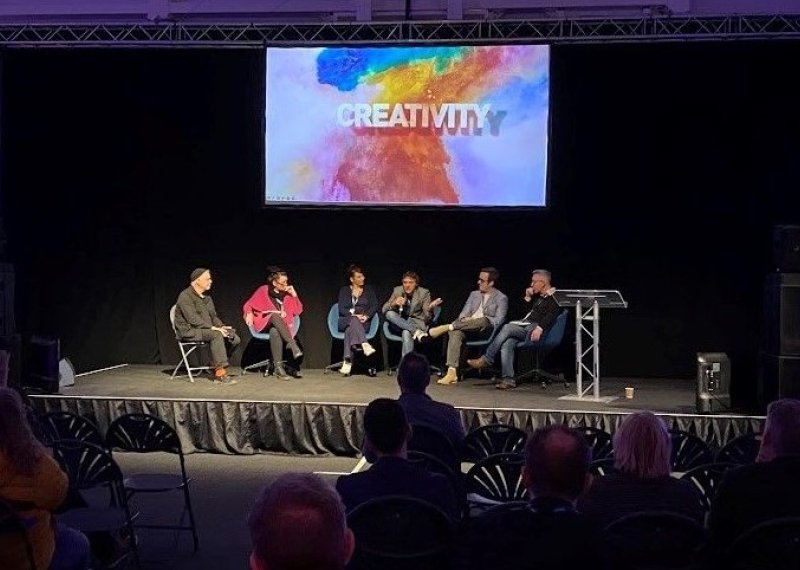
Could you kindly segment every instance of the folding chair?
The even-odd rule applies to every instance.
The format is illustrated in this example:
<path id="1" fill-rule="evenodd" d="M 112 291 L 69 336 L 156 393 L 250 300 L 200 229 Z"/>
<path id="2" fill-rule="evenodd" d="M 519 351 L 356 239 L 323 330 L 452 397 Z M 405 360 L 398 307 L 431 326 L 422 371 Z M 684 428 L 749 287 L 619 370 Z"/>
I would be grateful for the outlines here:
<path id="1" fill-rule="evenodd" d="M 178 306 L 173 305 L 170 310 L 169 317 L 181 355 L 181 360 L 176 366 L 171 376 L 170 380 L 174 379 L 178 374 L 181 367 L 185 368 L 190 382 L 194 382 L 193 372 L 198 372 L 211 370 L 209 366 L 191 366 L 188 359 L 191 354 L 201 347 L 209 345 L 208 341 L 192 341 L 182 340 L 178 334 L 175 324 L 175 314 Z"/>

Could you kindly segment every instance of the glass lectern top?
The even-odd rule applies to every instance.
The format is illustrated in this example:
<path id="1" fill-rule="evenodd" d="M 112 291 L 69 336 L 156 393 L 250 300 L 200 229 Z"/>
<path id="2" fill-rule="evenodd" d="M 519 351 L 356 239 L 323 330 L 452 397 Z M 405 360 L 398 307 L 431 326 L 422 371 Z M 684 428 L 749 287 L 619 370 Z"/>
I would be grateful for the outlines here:
<path id="1" fill-rule="evenodd" d="M 590 289 L 582 290 L 557 289 L 553 295 L 559 306 L 566 307 L 572 307 L 576 306 L 579 300 L 583 307 L 587 307 L 591 305 L 596 301 L 599 307 L 606 308 L 627 308 L 627 303 L 618 290 L 602 290 Z"/>

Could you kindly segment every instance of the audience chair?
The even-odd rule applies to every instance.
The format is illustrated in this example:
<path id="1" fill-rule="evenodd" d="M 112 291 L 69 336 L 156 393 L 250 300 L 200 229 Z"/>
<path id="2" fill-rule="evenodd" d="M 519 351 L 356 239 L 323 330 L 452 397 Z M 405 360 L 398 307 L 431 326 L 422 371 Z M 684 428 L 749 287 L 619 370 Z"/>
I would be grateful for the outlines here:
<path id="1" fill-rule="evenodd" d="M 567 383 L 565 379 L 541 369 L 541 364 L 551 352 L 561 344 L 565 335 L 566 328 L 568 317 L 568 311 L 565 310 L 560 313 L 551 327 L 545 331 L 537 342 L 531 341 L 529 338 L 516 344 L 516 352 L 530 350 L 534 351 L 535 365 L 533 369 L 517 376 L 514 381 L 518 384 L 529 378 L 539 379 L 543 388 L 552 382 L 560 382 L 566 385 Z"/>
<path id="2" fill-rule="evenodd" d="M 607 432 L 599 428 L 588 426 L 576 426 L 574 429 L 582 434 L 587 444 L 590 448 L 592 453 L 592 461 L 595 461 L 613 457 L 613 443 L 612 436 Z"/>
<path id="3" fill-rule="evenodd" d="M 391 322 L 384 321 L 383 326 L 383 333 L 386 340 L 394 343 L 398 343 L 402 344 L 402 338 L 401 334 L 395 334 L 392 330 Z M 441 312 L 441 306 L 436 306 L 433 310 L 432 319 L 428 326 L 433 326 L 438 322 Z M 391 375 L 396 372 L 399 365 L 399 360 L 397 364 L 392 366 L 388 365 L 388 350 L 387 352 L 387 375 Z M 437 366 L 431 365 L 430 368 L 432 374 L 442 374 L 441 368 Z"/>
<path id="4" fill-rule="evenodd" d="M 198 550 L 199 544 L 189 488 L 191 480 L 187 475 L 184 456 L 178 435 L 173 428 L 160 419 L 146 414 L 137 413 L 122 416 L 112 422 L 106 434 L 106 444 L 109 449 L 119 449 L 130 452 L 142 453 L 161 452 L 177 455 L 181 473 L 136 474 L 125 478 L 124 485 L 129 499 L 138 493 L 160 493 L 179 490 L 183 496 L 183 508 L 177 525 L 162 525 L 146 524 L 135 525 L 139 528 L 176 530 L 176 544 L 179 531 L 191 531 L 192 535 L 194 550 Z M 184 518 L 188 513 L 189 525 L 184 525 Z"/>
<path id="5" fill-rule="evenodd" d="M 731 547 L 729 554 L 730 563 L 728 567 L 737 570 L 764 570 L 795 569 L 800 568 L 800 517 L 774 519 L 761 523 L 746 531 L 736 539 Z"/>
<path id="6" fill-rule="evenodd" d="M 466 436 L 464 446 L 464 460 L 475 463 L 487 457 L 502 453 L 523 453 L 527 438 L 527 433 L 519 428 L 504 424 L 489 424 L 470 431 Z"/>
<path id="7" fill-rule="evenodd" d="M 716 461 L 722 463 L 749 464 L 755 462 L 760 448 L 760 433 L 748 433 L 739 436 L 731 440 L 720 449 L 716 457 Z"/>
<path id="8" fill-rule="evenodd" d="M 437 457 L 421 451 L 411 450 L 407 452 L 407 460 L 423 469 L 429 473 L 442 475 L 446 477 L 450 483 L 457 501 L 459 511 L 463 516 L 467 511 L 467 506 L 466 493 L 462 481 L 461 472 L 454 472 L 452 466 L 447 464 Z"/>
<path id="9" fill-rule="evenodd" d="M 526 497 L 526 490 L 522 480 L 522 469 L 524 462 L 524 458 L 521 454 L 513 453 L 504 453 L 490 456 L 480 461 L 471 467 L 465 476 L 466 482 L 467 497 L 471 506 L 479 509 L 502 503 L 514 501 L 523 501 Z"/>
<path id="10" fill-rule="evenodd" d="M 348 526 L 354 533 L 356 548 L 353 558 L 348 566 L 349 570 L 409 570 L 440 570 L 450 568 L 454 542 L 454 531 L 450 519 L 441 509 L 419 499 L 402 496 L 388 496 L 370 500 L 354 508 L 347 516 Z"/>
<path id="11" fill-rule="evenodd" d="M 121 470 L 108 451 L 92 443 L 73 440 L 62 440 L 54 443 L 53 450 L 54 457 L 68 476 L 70 491 L 83 495 L 85 491 L 92 489 L 103 489 L 108 492 L 108 507 L 96 507 L 92 506 L 70 509 L 57 516 L 59 522 L 86 533 L 113 533 L 120 536 L 130 545 L 130 549 L 122 552 L 119 558 L 106 566 L 116 566 L 132 555 L 137 569 L 140 565 L 136 536 L 133 523 L 139 514 L 131 512 Z"/>
<path id="12" fill-rule="evenodd" d="M 455 473 L 460 472 L 460 454 L 455 448 L 449 438 L 437 429 L 426 424 L 411 423 L 412 435 L 407 447 L 408 451 L 419 451 L 434 456 L 445 464 Z"/>
<path id="13" fill-rule="evenodd" d="M 328 313 L 327 322 L 330 335 L 334 340 L 344 341 L 344 332 L 340 332 L 338 329 L 339 310 L 338 303 L 334 303 L 331 307 Z M 376 335 L 378 331 L 380 322 L 379 314 L 377 312 L 371 319 L 369 328 L 366 332 L 366 337 L 368 341 L 372 340 Z M 324 367 L 323 373 L 339 369 L 344 364 L 343 360 Z M 368 367 L 368 375 L 374 376 L 378 373 L 374 367 Z M 353 362 L 355 366 L 356 359 L 354 358 Z"/>
<path id="14" fill-rule="evenodd" d="M 0 554 L 0 567 L 5 563 L 13 564 L 14 568 L 25 568 L 25 570 L 37 570 L 32 546 L 29 540 L 27 531 L 30 526 L 19 514 L 13 503 L 0 499 L 0 540 L 3 550 Z M 18 564 L 25 564 L 19 567 Z"/>
<path id="15" fill-rule="evenodd" d="M 710 464 L 697 466 L 682 474 L 680 478 L 691 482 L 697 491 L 698 500 L 705 512 L 709 511 L 711 503 L 715 496 L 718 488 L 725 474 L 728 470 L 737 466 L 735 463 L 714 463 Z"/>
<path id="16" fill-rule="evenodd" d="M 62 440 L 74 440 L 87 442 L 103 447 L 103 438 L 95 424 L 89 420 L 72 412 L 62 411 L 57 411 L 44 414 L 40 418 L 40 424 L 43 430 L 44 439 L 52 443 Z"/>
<path id="17" fill-rule="evenodd" d="M 170 380 L 174 379 L 178 374 L 181 367 L 185 369 L 190 382 L 194 383 L 194 373 L 211 370 L 209 366 L 192 366 L 187 358 L 199 348 L 210 345 L 205 341 L 192 341 L 182 340 L 178 334 L 175 324 L 175 313 L 178 307 L 174 305 L 170 308 L 169 317 L 181 355 L 181 360 L 176 366 L 172 373 Z"/>
<path id="18" fill-rule="evenodd" d="M 683 473 L 695 467 L 712 463 L 714 459 L 713 454 L 708 444 L 700 438 L 683 430 L 673 429 L 669 431 L 672 441 L 672 447 L 671 468 L 672 472 L 678 472 Z"/>
<path id="19" fill-rule="evenodd" d="M 278 359 L 283 360 L 283 355 L 271 355 L 271 357 L 246 366 L 242 367 L 242 375 L 246 374 L 246 372 L 263 368 L 263 375 L 264 377 L 268 376 L 274 366 L 273 361 Z M 256 332 L 252 325 L 248 326 L 252 338 L 265 342 L 268 344 L 270 339 L 270 332 Z M 300 316 L 295 314 L 293 321 L 293 329 L 296 336 L 300 328 Z"/>
<path id="20" fill-rule="evenodd" d="M 617 470 L 615 466 L 615 460 L 611 455 L 591 462 L 589 471 L 594 475 L 599 476 L 604 476 L 616 472 Z"/>
<path id="21" fill-rule="evenodd" d="M 690 517 L 668 512 L 648 512 L 628 514 L 605 527 L 608 538 L 608 549 L 613 563 L 610 567 L 642 569 L 684 569 L 695 563 L 700 553 L 707 543 L 707 534 L 705 529 Z"/>

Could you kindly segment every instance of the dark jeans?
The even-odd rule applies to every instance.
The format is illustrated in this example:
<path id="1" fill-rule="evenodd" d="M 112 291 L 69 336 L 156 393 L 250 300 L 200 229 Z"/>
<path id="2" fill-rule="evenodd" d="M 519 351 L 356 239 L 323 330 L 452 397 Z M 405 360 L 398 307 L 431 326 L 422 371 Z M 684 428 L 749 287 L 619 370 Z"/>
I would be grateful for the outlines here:
<path id="1" fill-rule="evenodd" d="M 478 319 L 473 319 L 459 320 L 452 323 L 454 330 L 449 331 L 447 348 L 446 365 L 452 368 L 458 368 L 460 363 L 463 346 L 466 340 L 476 340 L 487 339 L 491 334 L 493 330 L 493 326 L 486 316 Z"/>
<path id="2" fill-rule="evenodd" d="M 344 331 L 344 359 L 347 360 L 351 359 L 352 355 L 352 346 L 361 344 L 367 342 L 366 333 L 367 328 L 371 324 L 371 319 L 368 319 L 365 323 L 361 323 L 355 315 L 352 315 Z"/>
<path id="3" fill-rule="evenodd" d="M 195 341 L 205 341 L 210 343 L 210 348 L 213 367 L 223 366 L 224 367 L 229 365 L 228 357 L 241 342 L 239 337 L 233 330 L 233 338 L 224 337 L 220 332 L 209 329 L 194 329 L 191 335 L 184 336 L 182 340 Z"/>

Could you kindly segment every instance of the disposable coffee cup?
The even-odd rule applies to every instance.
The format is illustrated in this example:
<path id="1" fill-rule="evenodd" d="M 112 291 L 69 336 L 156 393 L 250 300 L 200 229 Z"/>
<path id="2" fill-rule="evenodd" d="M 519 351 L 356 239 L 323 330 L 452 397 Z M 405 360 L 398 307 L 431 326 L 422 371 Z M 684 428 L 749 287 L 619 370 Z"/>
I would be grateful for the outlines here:
<path id="1" fill-rule="evenodd" d="M 625 393 L 625 398 L 628 399 L 633 399 L 634 397 L 634 388 L 632 387 L 625 387 L 624 391 Z"/>

